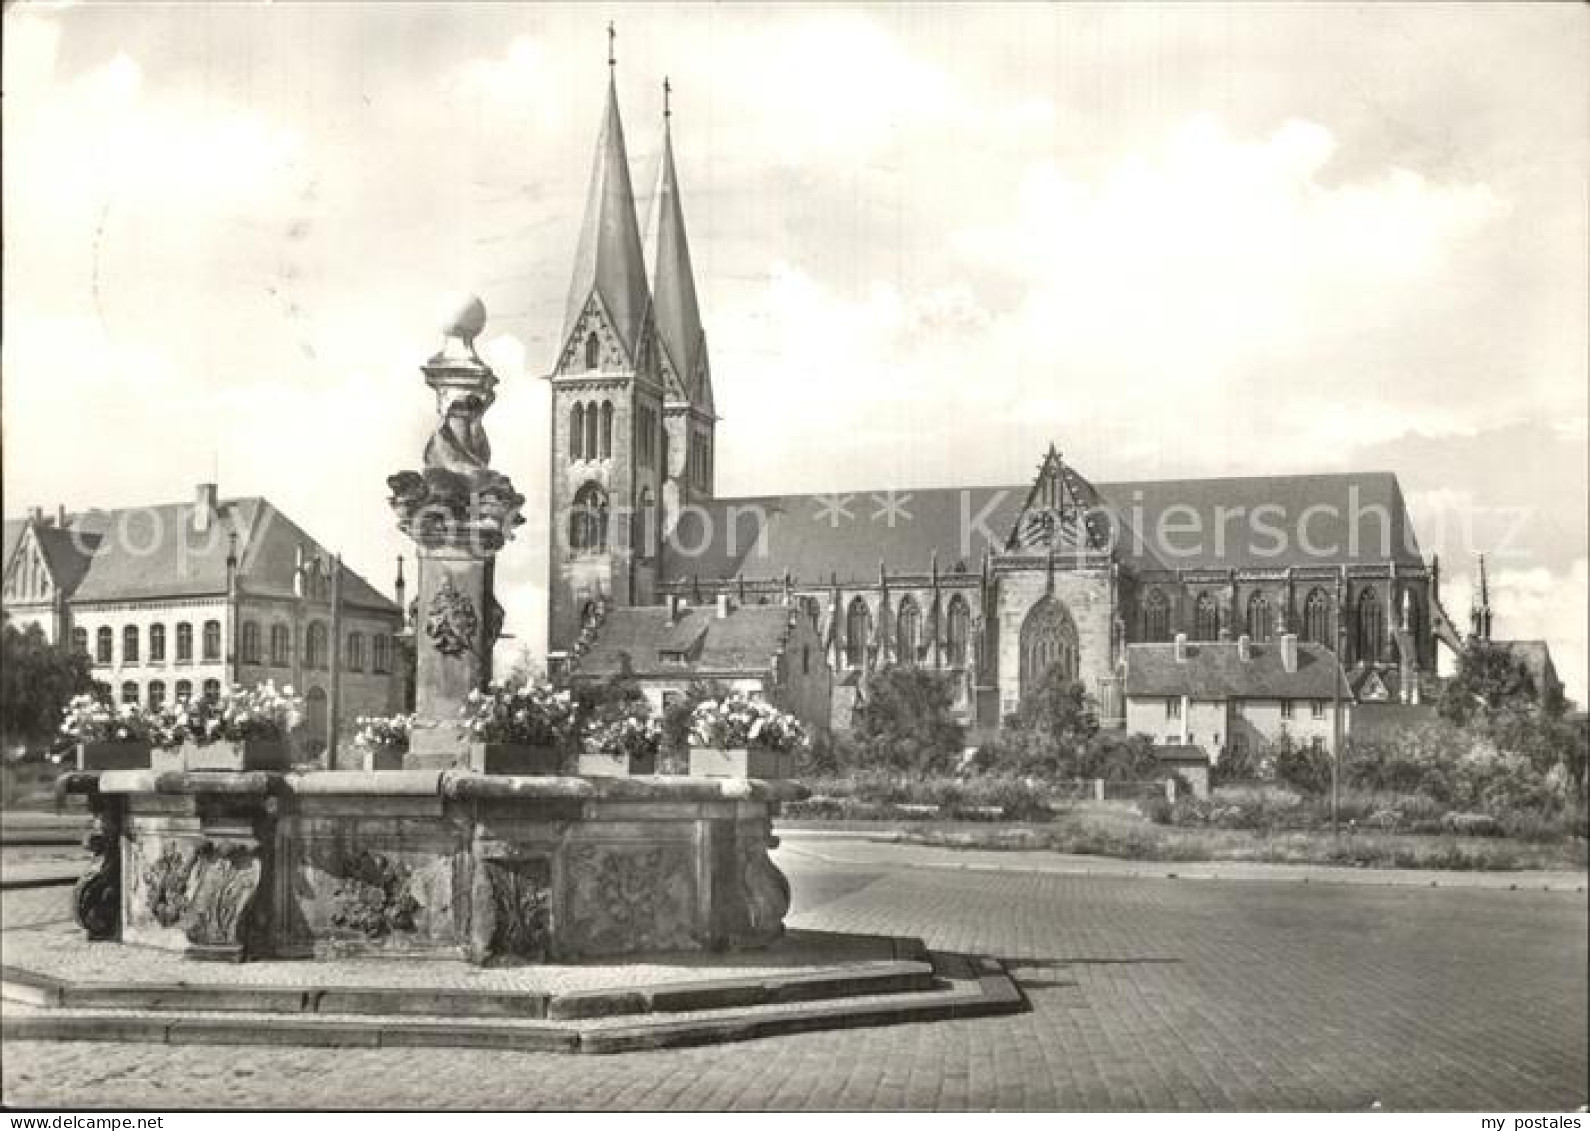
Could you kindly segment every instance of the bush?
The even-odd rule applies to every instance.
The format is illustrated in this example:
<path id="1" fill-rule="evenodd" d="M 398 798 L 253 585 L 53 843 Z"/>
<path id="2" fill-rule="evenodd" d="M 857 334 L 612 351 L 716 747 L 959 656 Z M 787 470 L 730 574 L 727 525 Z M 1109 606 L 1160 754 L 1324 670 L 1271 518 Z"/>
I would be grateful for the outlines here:
<path id="1" fill-rule="evenodd" d="M 864 699 L 855 712 L 850 735 L 865 765 L 922 773 L 944 773 L 956 768 L 964 747 L 964 730 L 953 714 L 954 692 L 949 677 L 916 667 L 894 667 L 877 673 L 866 686 Z"/>
<path id="2" fill-rule="evenodd" d="M 1332 775 L 1331 756 L 1322 746 L 1296 744 L 1284 730 L 1273 750 L 1276 777 L 1282 782 L 1303 793 L 1322 793 L 1330 788 Z"/>

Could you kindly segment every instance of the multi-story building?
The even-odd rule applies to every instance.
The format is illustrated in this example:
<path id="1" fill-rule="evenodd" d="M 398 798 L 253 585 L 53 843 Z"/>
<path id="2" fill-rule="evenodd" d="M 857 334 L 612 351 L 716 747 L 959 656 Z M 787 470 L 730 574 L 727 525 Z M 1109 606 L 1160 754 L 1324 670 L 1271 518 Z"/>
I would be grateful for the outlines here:
<path id="1" fill-rule="evenodd" d="M 395 602 L 345 566 L 337 572 L 331 554 L 264 498 L 218 499 L 215 484 L 200 484 L 193 502 L 48 515 L 36 507 L 25 519 L 5 521 L 1 588 L 6 618 L 19 627 L 36 623 L 51 641 L 68 644 L 90 656 L 96 680 L 118 701 L 158 707 L 166 703 L 271 680 L 304 696 L 308 714 L 301 741 L 311 751 L 324 747 L 333 693 L 342 734 L 359 715 L 390 714 L 402 708 L 404 688 L 397 637 L 403 628 L 401 572 Z"/>
<path id="2" fill-rule="evenodd" d="M 1129 733 L 1142 734 L 1167 747 L 1201 749 L 1213 764 L 1226 751 L 1258 753 L 1286 740 L 1332 753 L 1337 739 L 1349 736 L 1352 698 L 1345 673 L 1332 650 L 1320 644 L 1302 643 L 1289 632 L 1274 642 L 1257 644 L 1245 636 L 1233 642 L 1191 642 L 1182 634 L 1171 644 L 1127 644 L 1125 666 L 1125 727 Z"/>

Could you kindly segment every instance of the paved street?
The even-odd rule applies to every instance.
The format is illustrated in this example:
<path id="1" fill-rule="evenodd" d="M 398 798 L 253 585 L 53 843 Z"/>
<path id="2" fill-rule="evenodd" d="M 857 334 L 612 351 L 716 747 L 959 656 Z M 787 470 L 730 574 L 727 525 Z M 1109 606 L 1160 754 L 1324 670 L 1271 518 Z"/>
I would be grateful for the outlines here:
<path id="1" fill-rule="evenodd" d="M 1578 1107 L 1586 1101 L 1586 905 L 1581 892 L 1146 877 L 1032 870 L 1001 853 L 939 853 L 835 838 L 795 837 L 778 854 L 797 892 L 792 926 L 920 935 L 934 948 L 991 954 L 1004 960 L 1030 1000 L 1032 1011 L 1017 1016 L 786 1036 L 731 1045 L 597 1057 L 475 1051 L 8 1043 L 2 1082 L 6 1104 L 117 1107 L 308 1105 L 342 1107 L 797 1109 L 1367 1109 L 1547 1110 Z M 7 929 L 64 913 L 65 888 L 4 893 Z"/>

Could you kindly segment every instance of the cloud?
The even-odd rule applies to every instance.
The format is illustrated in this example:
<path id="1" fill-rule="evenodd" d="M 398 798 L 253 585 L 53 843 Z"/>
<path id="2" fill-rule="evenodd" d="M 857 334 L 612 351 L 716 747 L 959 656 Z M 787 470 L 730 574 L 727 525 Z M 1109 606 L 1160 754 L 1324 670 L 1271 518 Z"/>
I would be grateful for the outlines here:
<path id="1" fill-rule="evenodd" d="M 1541 567 L 1520 570 L 1487 568 L 1487 577 L 1493 616 L 1493 637 L 1500 640 L 1548 640 L 1554 664 L 1569 696 L 1582 706 L 1590 701 L 1590 603 L 1590 559 L 1581 557 L 1560 573 Z M 1468 572 L 1443 580 L 1443 602 L 1461 630 L 1466 632 L 1476 574 Z"/>

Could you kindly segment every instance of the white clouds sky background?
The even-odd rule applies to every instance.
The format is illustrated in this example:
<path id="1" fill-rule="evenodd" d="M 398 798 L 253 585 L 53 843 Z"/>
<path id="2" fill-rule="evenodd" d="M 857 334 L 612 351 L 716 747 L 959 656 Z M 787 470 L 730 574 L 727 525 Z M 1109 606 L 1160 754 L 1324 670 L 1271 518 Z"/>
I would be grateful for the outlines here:
<path id="1" fill-rule="evenodd" d="M 675 143 L 720 405 L 719 485 L 725 494 L 1024 481 L 1051 437 L 1094 480 L 1391 468 L 1402 478 L 1425 551 L 1443 554 L 1449 609 L 1463 618 L 1471 552 L 1498 549 L 1499 633 L 1548 638 L 1573 695 L 1585 699 L 1587 14 L 1582 6 L 903 6 L 113 5 L 8 8 L 4 44 L 5 211 L 4 462 L 6 507 L 125 505 L 182 498 L 218 464 L 223 495 L 265 493 L 384 588 L 405 545 L 385 506 L 385 475 L 416 463 L 431 420 L 417 366 L 434 349 L 441 296 L 473 289 L 492 311 L 484 348 L 504 381 L 488 423 L 498 463 L 535 502 L 546 483 L 546 391 L 604 90 L 605 19 L 617 20 L 620 95 L 638 192 L 649 188 L 660 134 L 661 76 L 674 80 Z M 540 644 L 546 519 L 535 511 L 500 563 L 512 632 Z M 1529 515 L 1503 548 L 1512 507 Z"/>

